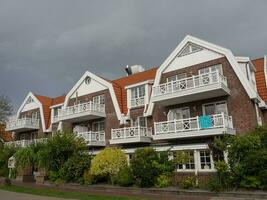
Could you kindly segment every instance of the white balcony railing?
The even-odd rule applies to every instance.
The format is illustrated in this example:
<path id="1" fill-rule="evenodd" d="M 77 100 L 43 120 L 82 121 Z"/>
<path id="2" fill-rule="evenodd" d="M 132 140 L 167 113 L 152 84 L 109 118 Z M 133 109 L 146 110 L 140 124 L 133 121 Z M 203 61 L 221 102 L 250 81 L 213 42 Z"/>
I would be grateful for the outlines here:
<path id="1" fill-rule="evenodd" d="M 195 88 L 203 87 L 217 83 L 221 83 L 227 86 L 227 81 L 226 77 L 225 77 L 218 72 L 220 71 L 214 71 L 214 72 L 202 74 L 199 75 L 186 78 L 177 80 L 178 81 L 173 81 L 161 84 L 153 87 L 153 97 L 158 96 L 166 94 L 169 94 L 177 92 Z"/>
<path id="2" fill-rule="evenodd" d="M 36 129 L 39 129 L 39 119 L 31 118 L 22 118 L 20 119 L 10 120 L 6 122 L 6 130 L 9 130 L 19 128 L 28 127 Z"/>
<path id="3" fill-rule="evenodd" d="M 116 129 L 112 129 L 112 133 L 111 138 L 113 140 L 128 139 L 135 138 L 148 137 L 148 138 L 152 137 L 152 130 L 151 128 L 136 126 L 138 127 L 127 127 Z"/>
<path id="4" fill-rule="evenodd" d="M 156 122 L 155 125 L 155 135 L 167 134 L 183 132 L 197 131 L 210 129 L 223 128 L 229 128 L 233 129 L 232 117 L 224 114 L 223 112 L 222 114 L 220 114 L 204 116 L 199 117 L 199 116 L 191 118 L 175 120 L 163 122 Z"/>
<path id="5" fill-rule="evenodd" d="M 131 99 L 131 108 L 145 105 L 145 97 L 138 97 L 140 98 L 135 98 Z"/>
<path id="6" fill-rule="evenodd" d="M 31 145 L 32 144 L 43 143 L 47 142 L 47 138 L 39 138 L 41 139 L 25 140 L 20 140 L 7 142 L 4 144 L 8 146 L 21 147 L 27 147 Z"/>
<path id="7" fill-rule="evenodd" d="M 103 104 L 98 104 L 91 101 L 86 103 L 78 104 L 73 106 L 69 106 L 65 108 L 61 109 L 58 110 L 58 115 L 53 117 L 56 119 L 62 117 L 70 116 L 76 114 L 83 113 L 89 111 L 97 112 L 101 113 L 105 113 L 105 105 Z"/>
<path id="8" fill-rule="evenodd" d="M 105 144 L 105 132 L 103 131 L 96 132 L 90 131 L 88 132 L 81 132 L 77 133 L 77 136 L 83 138 L 87 144 L 88 142 L 89 146 L 91 144 Z"/>

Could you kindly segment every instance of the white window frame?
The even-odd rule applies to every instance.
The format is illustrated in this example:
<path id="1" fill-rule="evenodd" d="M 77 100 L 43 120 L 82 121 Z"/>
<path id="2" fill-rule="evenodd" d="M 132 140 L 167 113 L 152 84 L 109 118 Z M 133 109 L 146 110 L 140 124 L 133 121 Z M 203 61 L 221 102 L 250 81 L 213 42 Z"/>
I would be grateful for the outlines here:
<path id="1" fill-rule="evenodd" d="M 93 97 L 93 103 L 104 105 L 105 103 L 105 96 L 103 93 L 102 95 L 98 95 Z"/>
<path id="2" fill-rule="evenodd" d="M 197 161 L 195 157 L 195 150 L 180 150 L 183 151 L 188 152 L 192 152 L 193 156 L 193 160 L 194 168 L 192 169 L 186 169 L 186 165 L 189 163 L 185 164 L 182 164 L 182 169 L 179 169 L 177 164 L 176 169 L 176 171 L 179 172 L 191 172 L 196 170 L 197 169 L 197 165 L 196 161 Z M 177 152 L 172 152 L 175 153 Z"/>
<path id="3" fill-rule="evenodd" d="M 166 79 L 167 83 L 174 81 L 181 80 L 187 78 L 187 74 L 185 73 L 182 73 L 174 75 L 166 78 L 168 79 L 167 80 Z M 181 79 L 181 76 L 185 76 L 183 77 Z"/>
<path id="4" fill-rule="evenodd" d="M 212 67 L 218 66 L 218 69 L 220 70 L 218 70 L 221 75 L 223 75 L 223 73 L 222 64 L 215 64 L 217 65 L 213 65 L 199 69 L 198 72 L 199 75 L 204 74 L 210 73 L 215 71 L 210 70 L 212 69 Z M 206 72 L 202 73 L 201 70 L 208 70 L 208 72 Z"/>
<path id="5" fill-rule="evenodd" d="M 214 104 L 215 106 L 215 111 L 216 109 L 216 104 L 222 104 L 222 103 L 226 104 L 226 113 L 224 113 L 224 114 L 228 115 L 229 111 L 228 113 L 228 106 L 227 101 L 216 101 L 218 102 L 213 102 L 202 104 L 202 111 L 203 115 L 206 115 L 205 106 L 207 105 Z M 221 113 L 216 113 L 219 114 Z"/>
<path id="6" fill-rule="evenodd" d="M 144 118 L 145 120 L 145 127 L 147 127 L 147 118 L 148 117 L 138 116 L 135 120 L 139 121 L 137 123 L 139 124 L 136 126 L 140 126 L 140 118 Z M 134 125 L 134 119 L 131 119 L 131 126 L 133 127 L 137 127 Z"/>
<path id="7" fill-rule="evenodd" d="M 92 123 L 92 131 L 95 132 L 100 132 L 105 131 L 105 121 L 103 120 L 101 121 L 96 121 Z M 100 130 L 101 128 L 101 124 L 103 124 L 103 130 Z M 96 126 L 99 128 L 97 128 L 98 130 L 94 130 L 95 125 Z"/>
<path id="8" fill-rule="evenodd" d="M 197 152 L 198 156 L 197 154 L 198 160 L 198 170 L 204 172 L 216 171 L 215 170 L 213 158 L 212 152 L 208 149 L 200 149 L 202 150 L 198 150 Z M 202 169 L 201 166 L 201 161 L 200 152 L 202 151 L 209 152 L 210 158 L 210 163 L 211 167 L 208 169 Z"/>
<path id="9" fill-rule="evenodd" d="M 176 110 L 180 110 L 181 111 L 185 110 L 189 110 L 189 117 L 188 118 L 192 117 L 191 116 L 190 107 L 180 107 L 182 108 L 178 108 L 170 109 L 168 112 L 167 117 L 167 121 L 174 121 L 169 119 L 170 117 L 169 118 L 170 113 Z"/>

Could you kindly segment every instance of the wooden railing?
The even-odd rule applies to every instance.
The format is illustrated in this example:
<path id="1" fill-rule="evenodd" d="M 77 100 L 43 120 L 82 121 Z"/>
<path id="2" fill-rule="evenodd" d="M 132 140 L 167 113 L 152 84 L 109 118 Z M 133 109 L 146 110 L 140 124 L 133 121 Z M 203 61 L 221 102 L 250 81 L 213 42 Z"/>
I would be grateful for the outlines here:
<path id="1" fill-rule="evenodd" d="M 138 127 L 127 127 L 116 129 L 112 129 L 111 138 L 113 140 L 125 139 L 132 138 L 148 137 L 152 137 L 152 132 L 151 128 L 136 126 Z"/>
<path id="2" fill-rule="evenodd" d="M 227 85 L 227 81 L 226 77 L 225 77 L 218 72 L 220 71 L 214 71 L 214 72 L 202 74 L 195 76 L 193 76 L 175 81 L 167 82 L 153 87 L 153 97 L 162 95 L 169 94 L 185 90 L 202 87 L 217 83 L 223 83 L 226 87 Z"/>

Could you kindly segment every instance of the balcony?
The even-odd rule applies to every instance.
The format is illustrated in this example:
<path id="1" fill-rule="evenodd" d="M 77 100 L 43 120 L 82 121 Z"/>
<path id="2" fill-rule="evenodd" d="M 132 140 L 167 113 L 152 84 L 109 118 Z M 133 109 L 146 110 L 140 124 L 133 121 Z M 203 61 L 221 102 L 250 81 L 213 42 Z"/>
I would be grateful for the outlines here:
<path id="1" fill-rule="evenodd" d="M 145 105 L 145 97 L 138 97 L 140 98 L 135 98 L 131 99 L 130 104 L 131 108 L 133 108 L 143 106 Z"/>
<path id="2" fill-rule="evenodd" d="M 150 143 L 152 138 L 152 132 L 151 128 L 143 127 L 139 127 L 127 127 L 116 129 L 112 129 L 111 136 L 110 144 L 118 144 L 137 143 Z"/>
<path id="3" fill-rule="evenodd" d="M 53 121 L 55 122 L 62 121 L 75 122 L 89 120 L 96 119 L 104 117 L 106 117 L 105 110 L 105 105 L 103 104 L 97 104 L 90 101 L 82 104 L 78 104 L 73 106 L 71 106 L 61 109 L 58 110 L 58 115 L 56 116 L 54 116 Z"/>
<path id="4" fill-rule="evenodd" d="M 18 119 L 10 120 L 6 122 L 6 129 L 4 130 L 9 131 L 22 132 L 32 130 L 38 130 L 39 128 L 39 119 L 27 118 L 21 118 L 23 119 Z"/>
<path id="5" fill-rule="evenodd" d="M 43 143 L 47 142 L 47 138 L 39 138 L 41 139 L 25 140 L 20 140 L 8 142 L 7 142 L 4 144 L 8 146 L 21 147 L 27 147 L 31 145 L 32 144 Z"/>
<path id="6" fill-rule="evenodd" d="M 235 130 L 234 130 L 231 116 L 225 115 L 223 112 L 222 114 L 199 116 L 191 118 L 177 120 L 161 122 L 157 122 L 154 124 L 155 128 L 155 133 L 153 136 L 153 140 L 168 139 L 186 138 L 195 137 L 199 137 L 216 135 L 229 134 L 235 134 Z"/>
<path id="7" fill-rule="evenodd" d="M 227 84 L 227 79 L 217 71 L 214 72 L 208 73 L 177 80 L 177 81 L 168 82 L 163 84 L 158 85 L 153 87 L 152 100 L 153 103 L 157 103 L 163 106 L 173 105 L 188 102 L 217 97 L 231 94 Z"/>
<path id="8" fill-rule="evenodd" d="M 90 131 L 91 132 L 83 132 L 77 133 L 77 136 L 83 138 L 88 146 L 104 146 L 106 145 L 105 140 L 105 132 L 103 131 L 98 132 L 94 132 Z"/>

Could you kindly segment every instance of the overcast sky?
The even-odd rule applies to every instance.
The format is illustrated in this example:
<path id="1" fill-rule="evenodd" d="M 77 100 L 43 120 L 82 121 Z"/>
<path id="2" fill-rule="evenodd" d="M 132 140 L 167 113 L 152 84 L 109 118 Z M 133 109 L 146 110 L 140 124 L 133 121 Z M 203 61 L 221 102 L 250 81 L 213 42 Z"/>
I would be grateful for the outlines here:
<path id="1" fill-rule="evenodd" d="M 126 65 L 140 64 L 146 67 L 159 66 L 170 53 L 188 33 L 192 35 L 231 49 L 235 55 L 240 56 L 260 57 L 267 53 L 267 0 L 225 0 L 177 1 L 147 0 L 139 1 L 115 0 L 97 1 L 81 0 L 16 0 L 0 0 L 0 93 L 9 96 L 15 108 L 19 106 L 29 91 L 53 97 L 65 93 L 70 89 L 87 69 L 108 79 L 113 79 L 125 75 L 124 69 Z"/>

